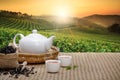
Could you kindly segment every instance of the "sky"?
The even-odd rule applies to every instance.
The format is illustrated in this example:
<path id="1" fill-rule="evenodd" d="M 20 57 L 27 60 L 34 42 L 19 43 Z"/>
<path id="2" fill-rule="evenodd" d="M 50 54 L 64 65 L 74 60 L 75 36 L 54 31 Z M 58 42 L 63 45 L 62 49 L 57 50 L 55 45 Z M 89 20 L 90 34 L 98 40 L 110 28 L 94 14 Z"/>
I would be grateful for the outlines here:
<path id="1" fill-rule="evenodd" d="M 76 17 L 81 17 L 90 15 L 95 14 L 116 14 L 120 15 L 120 0 L 0 0 L 0 10 L 6 10 L 18 12 L 27 13 L 33 15 L 38 15 L 36 16 L 45 15 L 49 15 L 62 16 L 67 17 L 65 16 Z"/>

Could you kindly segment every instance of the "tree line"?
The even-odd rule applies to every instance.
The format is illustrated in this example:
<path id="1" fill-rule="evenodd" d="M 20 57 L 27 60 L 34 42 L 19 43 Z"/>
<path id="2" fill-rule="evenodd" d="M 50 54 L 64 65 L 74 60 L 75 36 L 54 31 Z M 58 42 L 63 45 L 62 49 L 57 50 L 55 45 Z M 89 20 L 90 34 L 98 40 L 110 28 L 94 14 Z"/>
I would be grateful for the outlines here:
<path id="1" fill-rule="evenodd" d="M 27 19 L 31 19 L 32 15 L 28 15 L 27 13 L 15 12 L 4 10 L 0 10 L 0 17 L 6 17 L 19 18 Z"/>

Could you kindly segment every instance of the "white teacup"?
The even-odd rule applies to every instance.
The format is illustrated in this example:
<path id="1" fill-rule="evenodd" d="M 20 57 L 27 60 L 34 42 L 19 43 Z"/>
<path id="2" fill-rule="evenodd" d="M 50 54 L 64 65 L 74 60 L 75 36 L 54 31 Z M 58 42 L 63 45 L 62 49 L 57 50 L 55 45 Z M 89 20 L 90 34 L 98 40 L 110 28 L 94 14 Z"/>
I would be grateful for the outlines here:
<path id="1" fill-rule="evenodd" d="M 70 66 L 72 62 L 72 56 L 64 55 L 60 56 L 58 56 L 58 60 L 62 61 L 61 62 L 61 66 L 65 67 L 66 66 Z"/>
<path id="2" fill-rule="evenodd" d="M 47 72 L 59 72 L 60 66 L 60 60 L 47 60 L 45 61 L 46 67 Z"/>

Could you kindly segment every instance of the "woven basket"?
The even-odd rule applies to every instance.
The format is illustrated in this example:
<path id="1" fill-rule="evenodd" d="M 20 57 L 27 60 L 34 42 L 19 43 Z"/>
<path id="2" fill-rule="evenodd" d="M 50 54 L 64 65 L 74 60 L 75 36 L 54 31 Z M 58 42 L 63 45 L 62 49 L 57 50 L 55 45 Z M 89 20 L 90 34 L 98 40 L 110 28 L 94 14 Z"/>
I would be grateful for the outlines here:
<path id="1" fill-rule="evenodd" d="M 7 55 L 0 53 L 0 68 L 15 68 L 19 66 L 18 62 L 18 58 L 17 51 L 16 53 L 6 54 Z"/>
<path id="2" fill-rule="evenodd" d="M 18 56 L 18 62 L 22 62 L 27 61 L 29 63 L 44 63 L 45 61 L 45 57 L 47 57 L 50 59 L 56 59 L 56 57 L 57 57 L 59 53 L 59 49 L 56 47 L 52 46 L 50 50 L 46 53 L 39 54 L 25 53 L 20 53 L 19 51 Z M 48 57 L 48 55 L 52 55 L 50 56 Z"/>

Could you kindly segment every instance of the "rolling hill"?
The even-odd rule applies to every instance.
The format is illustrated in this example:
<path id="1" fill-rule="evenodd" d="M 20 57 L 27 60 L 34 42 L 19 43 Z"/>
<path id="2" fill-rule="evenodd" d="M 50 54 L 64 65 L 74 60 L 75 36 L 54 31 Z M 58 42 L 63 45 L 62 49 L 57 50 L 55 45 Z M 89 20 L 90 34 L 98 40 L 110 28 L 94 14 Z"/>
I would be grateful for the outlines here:
<path id="1" fill-rule="evenodd" d="M 62 18 L 55 16 L 31 16 L 27 14 L 23 14 L 19 12 L 2 11 L 1 13 L 0 11 L 0 27 L 6 28 L 10 28 L 23 30 L 27 30 L 31 31 L 32 29 L 43 30 L 62 30 L 68 28 L 66 29 L 70 29 L 72 30 L 85 32 L 94 33 L 101 33 L 103 34 L 107 32 L 107 29 L 106 28 L 114 23 L 119 23 L 120 25 L 120 16 L 118 15 L 93 15 L 87 16 L 83 18 L 72 17 Z"/>
<path id="2" fill-rule="evenodd" d="M 71 17 L 65 18 L 64 20 L 56 16 L 34 16 L 33 19 L 42 19 L 49 22 L 54 25 L 55 25 L 56 29 L 61 29 L 68 28 L 73 29 L 79 31 L 81 31 L 94 32 L 101 33 L 102 31 L 102 34 L 104 30 L 105 32 L 105 28 L 101 25 L 95 23 L 88 20 L 82 19 L 83 18 Z"/>
<path id="3" fill-rule="evenodd" d="M 12 18 L 4 17 L 0 17 L 0 27 L 6 28 L 10 28 L 24 30 L 22 29 L 26 30 L 30 30 L 31 32 L 32 29 L 43 30 L 47 30 L 54 29 L 54 27 L 51 23 L 44 20 L 38 19 L 40 20 L 35 19 L 37 20 L 31 19 L 24 19 Z"/>
<path id="4" fill-rule="evenodd" d="M 58 47 L 59 47 L 60 51 L 65 52 L 120 52 L 120 39 L 119 34 L 109 33 L 105 33 L 107 29 L 103 26 L 94 22 L 95 21 L 86 20 L 88 19 L 82 18 L 70 17 L 66 19 L 59 18 L 54 16 L 32 16 L 32 17 L 26 14 L 23 14 L 19 12 L 15 12 L 3 11 L 2 15 L 1 13 L 0 16 L 0 43 L 1 43 L 0 47 L 3 47 L 9 44 L 9 42 L 13 41 L 14 36 L 18 33 L 23 33 L 21 34 L 27 35 L 31 33 L 31 30 L 36 29 L 39 31 L 37 32 L 46 36 L 46 37 L 50 37 L 51 35 L 55 35 L 56 37 L 53 44 Z M 7 15 L 5 14 L 3 13 L 7 13 Z M 17 40 L 18 42 L 18 39 Z"/>
<path id="5" fill-rule="evenodd" d="M 73 17 L 63 18 L 65 19 L 60 18 L 56 16 L 34 16 L 33 19 L 42 19 L 49 22 L 54 25 L 57 30 L 64 29 L 68 28 L 69 29 L 82 32 L 92 33 L 107 34 L 111 33 L 113 32 L 109 30 L 108 27 L 110 28 L 111 25 L 116 24 L 114 23 L 120 24 L 120 15 L 104 15 L 94 14 L 96 15 L 92 15 L 81 18 Z M 115 31 L 114 33 L 116 33 Z"/>
<path id="6" fill-rule="evenodd" d="M 120 24 L 120 15 L 104 15 L 94 14 L 96 15 L 92 15 L 84 17 L 81 19 L 87 20 L 100 25 L 106 27 L 107 27 L 115 23 Z"/>

